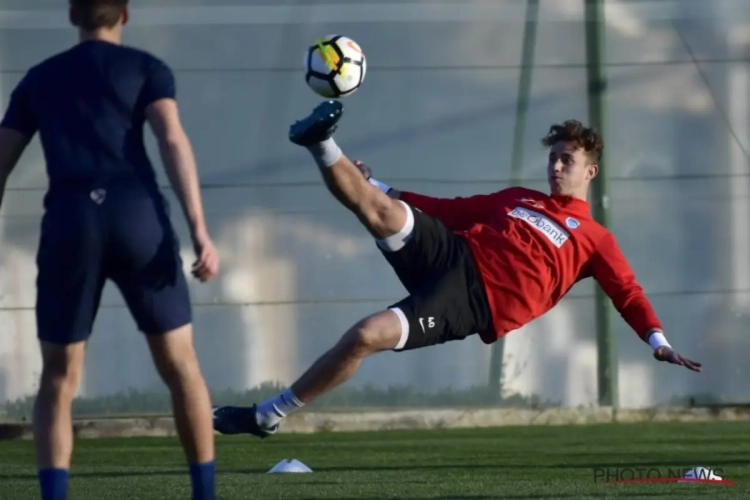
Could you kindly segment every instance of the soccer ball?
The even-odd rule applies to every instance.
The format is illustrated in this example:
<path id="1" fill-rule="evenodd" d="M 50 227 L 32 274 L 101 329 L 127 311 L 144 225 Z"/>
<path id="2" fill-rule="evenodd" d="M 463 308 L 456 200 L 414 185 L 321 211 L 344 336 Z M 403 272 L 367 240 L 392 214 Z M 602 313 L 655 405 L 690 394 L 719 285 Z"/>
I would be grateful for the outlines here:
<path id="1" fill-rule="evenodd" d="M 306 73 L 305 77 L 308 85 L 315 93 L 327 98 L 339 98 L 350 95 L 357 90 L 364 80 L 366 72 L 366 59 L 359 45 L 351 39 L 340 35 L 330 35 L 320 39 L 308 48 L 305 60 Z"/>

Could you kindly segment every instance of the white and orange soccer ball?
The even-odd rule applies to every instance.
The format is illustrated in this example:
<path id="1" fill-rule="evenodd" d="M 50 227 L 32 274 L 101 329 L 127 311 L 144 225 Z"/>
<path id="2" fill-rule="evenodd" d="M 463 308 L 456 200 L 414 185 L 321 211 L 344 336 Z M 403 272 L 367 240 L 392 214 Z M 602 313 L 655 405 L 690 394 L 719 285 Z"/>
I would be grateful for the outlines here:
<path id="1" fill-rule="evenodd" d="M 341 98 L 352 94 L 361 86 L 365 78 L 367 64 L 365 55 L 359 45 L 353 40 L 347 37 L 339 35 L 329 35 L 320 39 L 308 48 L 305 59 L 305 78 L 308 85 L 314 92 L 326 98 Z"/>

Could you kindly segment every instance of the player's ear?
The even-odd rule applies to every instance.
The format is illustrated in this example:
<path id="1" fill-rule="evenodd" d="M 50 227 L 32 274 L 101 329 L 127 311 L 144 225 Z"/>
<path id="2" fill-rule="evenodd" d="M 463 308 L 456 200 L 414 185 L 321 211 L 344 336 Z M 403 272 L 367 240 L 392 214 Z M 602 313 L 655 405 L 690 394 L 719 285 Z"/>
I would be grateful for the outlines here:
<path id="1" fill-rule="evenodd" d="M 591 180 L 595 178 L 599 171 L 599 167 L 598 164 L 590 164 L 588 167 L 588 174 L 589 180 Z"/>
<path id="2" fill-rule="evenodd" d="M 123 11 L 121 22 L 123 26 L 127 24 L 129 20 L 129 8 L 126 6 Z"/>

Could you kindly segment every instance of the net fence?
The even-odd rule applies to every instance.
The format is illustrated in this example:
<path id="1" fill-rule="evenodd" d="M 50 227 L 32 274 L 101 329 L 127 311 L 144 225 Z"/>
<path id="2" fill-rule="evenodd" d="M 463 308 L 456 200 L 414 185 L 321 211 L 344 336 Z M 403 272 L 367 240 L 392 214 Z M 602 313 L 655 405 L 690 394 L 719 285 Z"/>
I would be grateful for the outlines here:
<path id="1" fill-rule="evenodd" d="M 370 163 L 377 177 L 398 188 L 444 197 L 488 192 L 509 185 L 526 9 L 523 1 L 412 1 L 389 4 L 362 1 L 282 2 L 239 0 L 178 2 L 163 0 L 135 6 L 125 41 L 161 56 L 175 69 L 182 112 L 198 158 L 210 227 L 223 259 L 222 276 L 210 285 L 190 284 L 195 310 L 196 346 L 216 402 L 254 402 L 295 379 L 357 320 L 403 297 L 405 292 L 360 224 L 328 195 L 310 158 L 287 143 L 287 125 L 307 113 L 318 100 L 305 85 L 301 63 L 306 46 L 321 35 L 340 32 L 356 40 L 368 56 L 368 74 L 362 89 L 346 100 L 347 114 L 336 139 L 349 155 Z M 672 343 L 707 366 L 702 375 L 655 364 L 646 345 L 616 316 L 620 405 L 630 408 L 689 403 L 738 403 L 750 400 L 746 382 L 750 302 L 750 3 L 742 0 L 605 1 L 605 55 L 608 170 L 613 231 L 662 318 Z M 597 403 L 594 283 L 583 282 L 554 310 L 506 338 L 500 395 L 489 388 L 491 350 L 476 338 L 410 353 L 386 353 L 367 359 L 353 380 L 316 404 L 320 407 L 352 408 L 478 406 L 589 406 Z M 35 258 L 46 183 L 43 156 L 36 138 L 11 178 L 0 214 L 0 407 L 9 417 L 28 416 L 41 365 L 35 334 Z M 546 154 L 538 142 L 550 124 L 570 118 L 588 119 L 583 1 L 541 0 L 519 182 L 543 191 Z M 108 284 L 91 340 L 76 412 L 95 415 L 168 411 L 168 401 L 145 346 L 116 289 Z M 65 11 L 51 0 L 6 0 L 0 3 L 0 98 L 5 106 L 11 91 L 29 67 L 76 41 Z M 193 261 L 186 229 L 164 175 L 160 174 L 182 242 L 186 267 Z M 153 160 L 158 158 L 152 139 L 148 139 Z"/>

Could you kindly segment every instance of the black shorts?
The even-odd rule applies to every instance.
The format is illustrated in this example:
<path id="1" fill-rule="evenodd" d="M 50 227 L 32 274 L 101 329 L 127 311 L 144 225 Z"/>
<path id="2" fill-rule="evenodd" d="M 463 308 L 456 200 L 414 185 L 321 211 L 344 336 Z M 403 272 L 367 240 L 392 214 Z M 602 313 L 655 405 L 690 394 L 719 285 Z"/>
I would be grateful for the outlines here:
<path id="1" fill-rule="evenodd" d="M 403 323 L 408 324 L 408 330 L 395 350 L 405 351 L 462 339 L 490 328 L 492 323 L 488 299 L 468 244 L 465 239 L 447 228 L 443 223 L 410 206 L 414 217 L 414 227 L 411 237 L 401 250 L 394 252 L 381 250 L 410 295 L 389 307 L 398 313 Z"/>
<path id="2" fill-rule="evenodd" d="M 173 232 L 164 203 L 158 196 L 137 190 L 113 189 L 98 197 L 93 193 L 72 190 L 56 196 L 54 202 L 50 203 L 44 216 L 37 260 L 38 267 L 36 316 L 39 340 L 62 345 L 85 340 L 89 337 L 97 314 L 105 282 L 110 279 L 118 287 L 139 330 L 147 334 L 164 333 L 190 323 L 192 314 L 188 287 L 182 267 L 177 238 Z"/>

